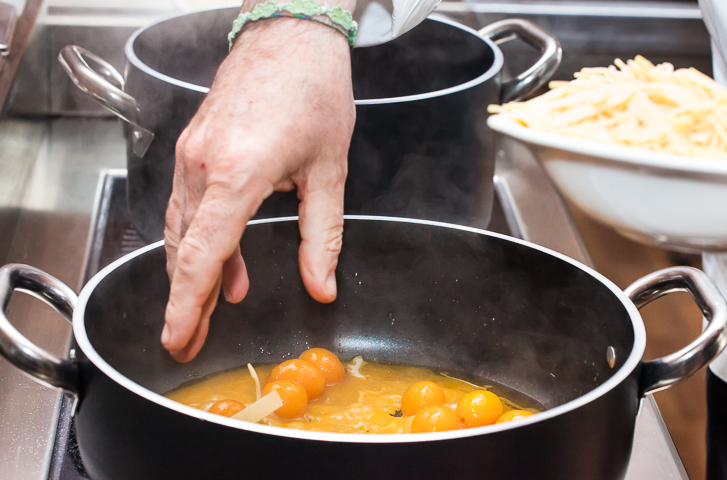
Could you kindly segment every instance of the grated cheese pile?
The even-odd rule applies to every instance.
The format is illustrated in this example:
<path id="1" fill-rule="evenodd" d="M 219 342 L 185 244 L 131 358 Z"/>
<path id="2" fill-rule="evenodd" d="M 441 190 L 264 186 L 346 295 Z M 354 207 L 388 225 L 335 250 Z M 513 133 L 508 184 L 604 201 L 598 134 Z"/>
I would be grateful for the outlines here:
<path id="1" fill-rule="evenodd" d="M 575 80 L 568 82 L 551 82 L 549 92 L 525 102 L 513 102 L 500 106 L 490 104 L 489 113 L 501 113 L 525 126 L 538 130 L 610 144 L 615 144 L 686 156 L 727 158 L 727 89 L 715 83 L 712 79 L 693 68 L 675 70 L 670 63 L 654 65 L 642 56 L 624 62 L 617 58 L 610 67 L 585 68 L 574 74 Z"/>

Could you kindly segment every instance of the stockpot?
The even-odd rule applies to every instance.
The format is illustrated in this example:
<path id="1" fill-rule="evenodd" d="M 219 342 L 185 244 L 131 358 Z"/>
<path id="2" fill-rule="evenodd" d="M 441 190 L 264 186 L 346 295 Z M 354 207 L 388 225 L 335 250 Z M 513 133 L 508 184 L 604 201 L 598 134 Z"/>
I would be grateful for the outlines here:
<path id="1" fill-rule="evenodd" d="M 597 272 L 556 252 L 519 240 L 463 226 L 409 219 L 346 216 L 343 247 L 337 272 L 338 299 L 330 304 L 318 304 L 306 293 L 298 271 L 297 254 L 299 235 L 295 217 L 251 222 L 240 244 L 250 277 L 250 291 L 243 302 L 234 306 L 221 300 L 212 317 L 207 341 L 198 356 L 187 364 L 176 363 L 159 344 L 169 290 L 162 241 L 148 246 L 117 260 L 90 280 L 78 297 L 61 282 L 32 267 L 11 264 L 0 269 L 0 301 L 5 312 L 14 289 L 26 291 L 46 301 L 72 322 L 76 345 L 70 360 L 57 358 L 27 341 L 0 314 L 0 353 L 24 372 L 48 385 L 60 387 L 76 397 L 75 420 L 78 443 L 85 468 L 93 480 L 226 479 L 467 479 L 610 480 L 623 478 L 631 452 L 635 422 L 641 397 L 679 381 L 710 362 L 726 345 L 727 308 L 724 300 L 703 272 L 689 267 L 669 268 L 644 277 L 623 292 Z M 548 410 L 519 421 L 457 431 L 398 435 L 363 435 L 300 431 L 238 421 L 182 405 L 161 396 L 190 378 L 246 365 L 279 362 L 314 346 L 328 348 L 345 359 L 358 355 L 379 361 L 418 364 L 460 376 L 488 378 L 540 401 Z M 680 351 L 658 360 L 643 361 L 645 330 L 637 308 L 671 291 L 687 290 L 710 322 L 699 338 Z"/>
<path id="2" fill-rule="evenodd" d="M 352 75 L 357 117 L 349 154 L 349 174 L 345 189 L 345 213 L 391 215 L 454 222 L 485 228 L 489 221 L 493 196 L 494 136 L 485 125 L 488 104 L 518 99 L 545 84 L 560 63 L 561 49 L 556 39 L 532 23 L 522 20 L 505 20 L 476 31 L 448 20 L 431 18 L 396 40 L 373 47 L 352 50 Z M 197 12 L 166 19 L 139 30 L 130 37 L 125 45 L 126 65 L 125 78 L 104 61 L 81 47 L 67 46 L 59 53 L 60 62 L 78 87 L 126 121 L 128 183 L 127 197 L 133 223 L 146 241 L 162 239 L 166 206 L 171 193 L 176 141 L 197 110 L 228 50 L 226 35 L 239 8 L 224 8 Z M 502 80 L 503 55 L 495 43 L 519 37 L 543 52 L 535 64 L 522 74 L 508 80 Z M 258 218 L 297 214 L 298 198 L 292 193 L 276 193 L 260 207 Z"/>

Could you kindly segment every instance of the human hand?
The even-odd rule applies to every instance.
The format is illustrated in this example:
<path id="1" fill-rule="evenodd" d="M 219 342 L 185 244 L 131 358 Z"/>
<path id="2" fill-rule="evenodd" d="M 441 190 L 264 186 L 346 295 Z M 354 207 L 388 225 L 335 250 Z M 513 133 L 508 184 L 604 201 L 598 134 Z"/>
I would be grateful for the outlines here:
<path id="1" fill-rule="evenodd" d="M 245 264 L 240 253 L 239 242 L 245 227 L 264 199 L 274 191 L 289 191 L 296 188 L 299 199 L 299 226 L 302 239 L 299 251 L 299 266 L 304 284 L 314 299 L 327 304 L 336 298 L 335 270 L 342 241 L 344 184 L 347 172 L 347 154 L 355 120 L 351 80 L 350 51 L 346 39 L 331 28 L 309 21 L 279 18 L 252 23 L 238 39 L 231 53 L 220 67 L 209 93 L 195 116 L 177 141 L 173 189 L 167 212 L 165 237 L 171 292 L 165 316 L 162 344 L 178 362 L 189 361 L 197 355 L 207 335 L 209 320 L 222 287 L 227 302 L 238 303 L 245 297 L 249 284 Z"/>

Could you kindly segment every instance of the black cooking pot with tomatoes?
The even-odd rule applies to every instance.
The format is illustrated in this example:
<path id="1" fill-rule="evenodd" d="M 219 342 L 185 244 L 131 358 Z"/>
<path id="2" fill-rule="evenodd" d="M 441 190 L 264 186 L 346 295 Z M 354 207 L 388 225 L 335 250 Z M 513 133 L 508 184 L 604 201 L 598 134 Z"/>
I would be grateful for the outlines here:
<path id="1" fill-rule="evenodd" d="M 250 278 L 249 295 L 238 305 L 221 300 L 211 319 L 208 338 L 199 355 L 187 364 L 176 363 L 159 343 L 169 291 L 163 244 L 158 242 L 119 259 L 90 280 L 78 297 L 63 283 L 32 267 L 11 264 L 0 269 L 0 300 L 5 311 L 14 289 L 27 291 L 46 301 L 72 322 L 77 347 L 74 359 L 59 359 L 29 342 L 0 314 L 0 353 L 24 372 L 46 384 L 64 389 L 77 398 L 75 420 L 81 457 L 92 480 L 309 479 L 321 480 L 428 479 L 610 480 L 623 478 L 631 451 L 635 420 L 641 398 L 688 376 L 709 363 L 727 344 L 727 305 L 703 272 L 683 266 L 662 270 L 637 281 L 624 292 L 596 272 L 560 254 L 523 241 L 467 227 L 409 219 L 348 216 L 345 221 L 343 248 L 337 270 L 338 298 L 331 304 L 318 304 L 306 293 L 298 271 L 297 252 L 300 239 L 295 218 L 254 221 L 247 227 L 241 245 Z M 544 412 L 513 422 L 446 432 L 391 435 L 363 435 L 302 431 L 239 421 L 177 403 L 162 395 L 191 378 L 252 364 L 277 363 L 305 349 L 307 344 L 327 348 L 345 359 L 360 355 L 378 361 L 421 365 L 462 377 L 486 378 L 527 395 L 545 406 Z M 699 338 L 682 350 L 662 359 L 644 362 L 645 332 L 637 307 L 674 290 L 688 290 L 710 323 Z"/>
<path id="2" fill-rule="evenodd" d="M 386 44 L 352 50 L 352 78 L 357 117 L 349 153 L 344 208 L 347 214 L 394 215 L 459 223 L 484 228 L 488 225 L 492 207 L 495 135 L 486 128 L 487 104 L 519 99 L 546 83 L 560 64 L 561 48 L 554 37 L 532 23 L 519 19 L 503 20 L 477 31 L 448 20 L 431 18 L 400 37 Z M 83 47 L 69 45 L 60 52 L 60 62 L 78 87 L 126 121 L 127 157 L 127 200 L 134 225 L 147 242 L 163 238 L 165 212 L 172 188 L 176 142 L 203 100 L 228 49 L 226 36 L 240 7 L 199 11 L 162 20 L 133 33 L 125 45 L 126 64 L 125 77 Z M 513 38 L 521 38 L 542 52 L 537 61 L 524 73 L 510 79 L 502 78 L 503 55 L 496 43 Z M 262 204 L 257 218 L 297 215 L 298 200 L 294 192 L 276 192 Z"/>

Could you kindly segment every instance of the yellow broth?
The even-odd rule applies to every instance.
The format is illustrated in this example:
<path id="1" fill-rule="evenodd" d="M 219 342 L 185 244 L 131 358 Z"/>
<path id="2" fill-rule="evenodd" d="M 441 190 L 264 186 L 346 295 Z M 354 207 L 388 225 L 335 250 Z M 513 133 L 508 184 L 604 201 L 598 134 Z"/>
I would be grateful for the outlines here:
<path id="1" fill-rule="evenodd" d="M 400 409 L 402 396 L 409 386 L 416 382 L 427 380 L 435 382 L 444 392 L 446 400 L 445 405 L 455 411 L 459 401 L 469 392 L 485 389 L 497 394 L 503 405 L 503 413 L 514 409 L 525 410 L 534 413 L 541 411 L 543 406 L 521 394 L 517 394 L 519 403 L 514 402 L 511 395 L 507 398 L 502 396 L 502 392 L 509 389 L 489 382 L 479 383 L 466 381 L 426 368 L 407 365 L 372 362 L 364 362 L 357 372 L 365 378 L 358 378 L 351 370 L 352 361 L 344 362 L 346 372 L 343 380 L 335 385 L 327 386 L 321 396 L 309 402 L 304 416 L 293 420 L 282 420 L 274 414 L 267 417 L 261 422 L 270 425 L 304 430 L 349 433 L 397 434 L 410 432 L 411 417 L 403 416 Z M 185 383 L 167 394 L 168 398 L 197 409 L 208 410 L 213 403 L 219 400 L 230 399 L 249 405 L 256 400 L 255 384 L 246 366 L 237 369 L 212 375 Z M 254 366 L 263 388 L 275 364 Z"/>

